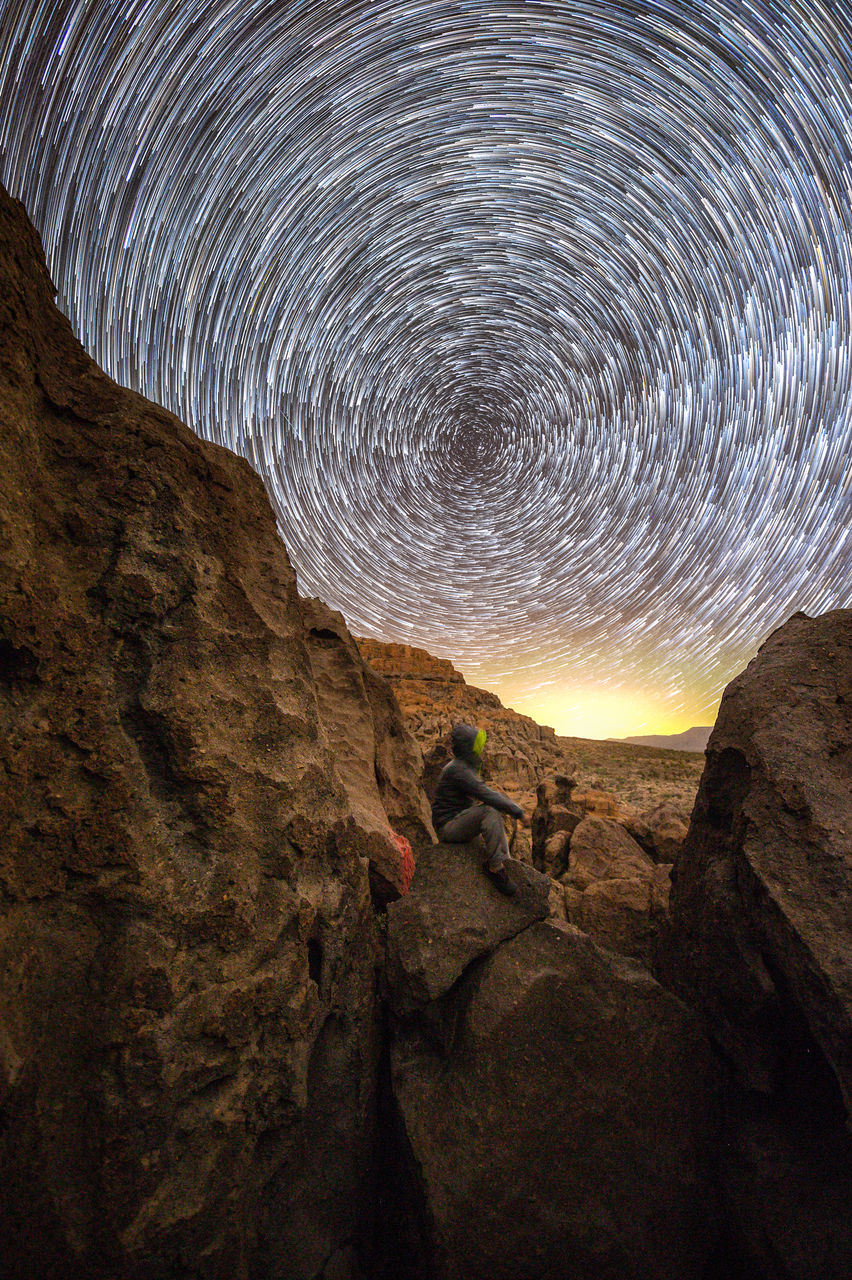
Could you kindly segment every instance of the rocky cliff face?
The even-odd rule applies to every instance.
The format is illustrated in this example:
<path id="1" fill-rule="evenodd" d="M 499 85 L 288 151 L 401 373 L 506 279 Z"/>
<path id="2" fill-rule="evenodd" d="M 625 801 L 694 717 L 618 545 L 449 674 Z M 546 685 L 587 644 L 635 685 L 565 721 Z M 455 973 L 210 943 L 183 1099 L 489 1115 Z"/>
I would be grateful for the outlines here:
<path id="1" fill-rule="evenodd" d="M 0 860 L 0 1241 L 4 1277 L 267 1276 L 313 1277 L 340 1263 L 368 1217 L 377 1052 L 377 937 L 367 872 L 370 857 L 391 890 L 400 873 L 388 817 L 411 836 L 427 835 L 428 815 L 416 785 L 420 758 L 382 681 L 364 665 L 339 618 L 300 598 L 261 483 L 242 460 L 200 440 L 168 413 L 113 384 L 85 355 L 57 310 L 40 248 L 20 206 L 0 192 L 0 753 L 3 772 Z"/>
<path id="2" fill-rule="evenodd" d="M 658 750 L 616 742 L 565 737 L 502 704 L 496 694 L 468 685 L 461 674 L 447 661 L 410 646 L 358 638 L 357 645 L 371 667 L 386 678 L 392 686 L 407 725 L 420 746 L 425 762 L 424 785 L 429 793 L 450 753 L 449 738 L 452 725 L 462 720 L 486 729 L 489 735 L 484 765 L 489 782 L 520 802 L 529 813 L 535 806 L 536 785 L 559 775 L 575 776 L 580 787 L 575 797 L 586 810 L 630 822 L 663 803 L 675 806 L 686 819 L 694 802 L 704 758 L 684 751 Z"/>

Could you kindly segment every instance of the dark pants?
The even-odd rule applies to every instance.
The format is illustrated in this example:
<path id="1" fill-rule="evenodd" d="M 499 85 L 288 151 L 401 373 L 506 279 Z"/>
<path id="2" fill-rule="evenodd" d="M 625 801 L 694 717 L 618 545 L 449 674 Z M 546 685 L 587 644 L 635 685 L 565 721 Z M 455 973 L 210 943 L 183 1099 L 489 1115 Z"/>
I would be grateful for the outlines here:
<path id="1" fill-rule="evenodd" d="M 474 805 L 442 824 L 438 832 L 439 838 L 448 843 L 463 843 L 471 840 L 481 833 L 484 838 L 486 849 L 486 870 L 497 871 L 509 858 L 509 850 L 502 816 L 499 811 L 489 805 Z"/>

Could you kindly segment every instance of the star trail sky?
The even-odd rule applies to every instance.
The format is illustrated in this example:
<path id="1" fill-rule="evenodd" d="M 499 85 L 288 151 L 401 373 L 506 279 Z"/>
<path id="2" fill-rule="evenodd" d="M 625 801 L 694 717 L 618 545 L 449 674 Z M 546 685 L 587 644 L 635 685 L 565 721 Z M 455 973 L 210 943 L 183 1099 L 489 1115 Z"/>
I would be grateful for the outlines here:
<path id="1" fill-rule="evenodd" d="M 515 0 L 328 0 L 0 0 L 0 177 L 38 225 L 64 308 L 88 350 L 113 377 L 173 409 L 201 434 L 245 454 L 265 478 L 302 589 L 341 609 L 354 632 L 415 643 L 454 660 L 470 678 L 565 732 L 596 735 L 675 730 L 711 720 L 722 688 L 770 630 L 798 608 L 812 613 L 852 603 L 852 325 L 852 9 L 846 0 Z"/>

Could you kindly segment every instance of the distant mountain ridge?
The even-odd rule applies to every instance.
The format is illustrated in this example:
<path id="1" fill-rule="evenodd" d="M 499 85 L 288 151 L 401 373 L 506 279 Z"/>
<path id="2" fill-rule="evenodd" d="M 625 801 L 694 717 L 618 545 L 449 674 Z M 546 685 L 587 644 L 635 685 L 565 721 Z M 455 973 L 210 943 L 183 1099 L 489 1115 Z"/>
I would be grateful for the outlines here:
<path id="1" fill-rule="evenodd" d="M 712 730 L 712 726 L 694 726 L 681 733 L 673 735 L 653 735 L 629 737 L 620 739 L 610 739 L 610 741 L 618 741 L 633 745 L 694 752 L 704 752 Z"/>

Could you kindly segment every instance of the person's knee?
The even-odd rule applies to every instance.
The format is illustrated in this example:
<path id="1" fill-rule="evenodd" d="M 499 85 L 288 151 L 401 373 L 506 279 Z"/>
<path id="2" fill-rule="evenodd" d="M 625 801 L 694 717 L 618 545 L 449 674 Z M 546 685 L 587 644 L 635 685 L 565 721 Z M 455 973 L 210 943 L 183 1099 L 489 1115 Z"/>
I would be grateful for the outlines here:
<path id="1" fill-rule="evenodd" d="M 485 810 L 482 821 L 482 828 L 497 832 L 504 832 L 503 819 L 499 811 L 491 806 L 483 806 Z"/>

